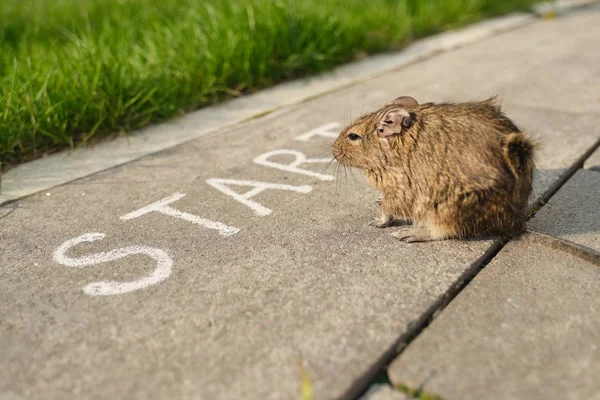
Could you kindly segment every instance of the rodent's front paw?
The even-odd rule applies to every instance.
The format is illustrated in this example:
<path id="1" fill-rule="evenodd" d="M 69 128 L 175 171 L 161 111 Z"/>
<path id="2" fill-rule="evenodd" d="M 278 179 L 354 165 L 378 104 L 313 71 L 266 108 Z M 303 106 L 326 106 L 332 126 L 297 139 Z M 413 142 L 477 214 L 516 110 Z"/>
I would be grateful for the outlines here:
<path id="1" fill-rule="evenodd" d="M 422 242 L 435 240 L 431 235 L 428 229 L 420 227 L 408 227 L 397 230 L 390 235 L 396 238 L 396 239 L 410 243 L 417 242 Z"/>
<path id="2" fill-rule="evenodd" d="M 379 218 L 377 218 L 375 219 L 369 223 L 369 226 L 372 226 L 378 228 L 385 228 L 391 226 L 393 220 L 383 220 Z"/>

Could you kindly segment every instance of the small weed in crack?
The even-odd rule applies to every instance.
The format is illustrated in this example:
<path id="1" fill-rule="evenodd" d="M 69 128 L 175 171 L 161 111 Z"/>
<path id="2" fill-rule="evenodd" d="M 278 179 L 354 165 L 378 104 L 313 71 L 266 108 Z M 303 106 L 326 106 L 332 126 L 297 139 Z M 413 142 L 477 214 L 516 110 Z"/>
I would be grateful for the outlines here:
<path id="1" fill-rule="evenodd" d="M 428 392 L 424 391 L 422 387 L 416 389 L 404 384 L 400 383 L 393 386 L 394 389 L 401 392 L 414 399 L 421 400 L 443 400 L 443 398 L 438 395 Z"/>

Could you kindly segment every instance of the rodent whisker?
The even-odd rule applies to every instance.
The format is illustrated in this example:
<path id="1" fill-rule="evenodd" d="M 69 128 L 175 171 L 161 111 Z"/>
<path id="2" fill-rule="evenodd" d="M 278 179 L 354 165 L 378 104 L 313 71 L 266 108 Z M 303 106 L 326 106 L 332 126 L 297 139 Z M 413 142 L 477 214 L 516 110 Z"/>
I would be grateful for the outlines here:
<path id="1" fill-rule="evenodd" d="M 334 146 L 334 142 L 330 142 L 327 138 L 322 137 L 320 138 L 316 138 L 315 140 L 319 145 L 323 145 L 329 148 L 331 148 Z"/>
<path id="2" fill-rule="evenodd" d="M 335 158 L 332 157 L 325 165 L 320 172 L 322 174 L 324 174 L 331 165 L 332 163 L 336 161 Z"/>
<path id="3" fill-rule="evenodd" d="M 322 154 L 319 159 L 321 161 L 322 161 L 329 157 L 331 157 L 334 155 L 330 152 L 332 151 L 327 150 L 329 151 L 327 151 L 323 153 Z"/>
<path id="4" fill-rule="evenodd" d="M 345 166 L 342 166 L 342 179 L 340 183 L 340 184 L 344 190 L 347 191 L 347 180 L 346 182 L 347 176 L 347 172 Z M 347 194 L 346 192 L 344 193 Z"/>
<path id="5" fill-rule="evenodd" d="M 348 193 L 348 167 L 344 165 L 343 167 L 344 171 L 344 176 L 345 194 L 347 197 Z"/>
<path id="6" fill-rule="evenodd" d="M 351 178 L 353 184 L 354 190 L 358 191 L 359 190 L 359 186 L 355 176 L 352 168 L 349 169 Z"/>
<path id="7" fill-rule="evenodd" d="M 339 191 L 340 177 L 340 164 L 338 163 L 335 164 L 334 173 L 336 183 L 335 188 L 335 194 L 337 195 Z"/>

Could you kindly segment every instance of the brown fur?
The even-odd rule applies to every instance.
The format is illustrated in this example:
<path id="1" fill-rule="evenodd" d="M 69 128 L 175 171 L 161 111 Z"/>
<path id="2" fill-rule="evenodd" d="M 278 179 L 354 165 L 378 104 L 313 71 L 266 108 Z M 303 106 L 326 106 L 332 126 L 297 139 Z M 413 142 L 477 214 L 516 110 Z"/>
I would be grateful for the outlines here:
<path id="1" fill-rule="evenodd" d="M 410 97 L 403 97 L 375 112 L 362 116 L 342 131 L 334 144 L 333 155 L 341 165 L 361 168 L 371 183 L 384 194 L 381 202 L 382 218 L 371 225 L 386 227 L 396 218 L 413 221 L 413 227 L 401 229 L 392 235 L 407 242 L 509 234 L 517 233 L 522 229 L 528 200 L 532 189 L 533 156 L 536 145 L 502 112 L 495 98 L 479 102 L 451 104 L 419 104 Z M 361 138 L 353 141 L 348 137 L 353 133 Z"/>

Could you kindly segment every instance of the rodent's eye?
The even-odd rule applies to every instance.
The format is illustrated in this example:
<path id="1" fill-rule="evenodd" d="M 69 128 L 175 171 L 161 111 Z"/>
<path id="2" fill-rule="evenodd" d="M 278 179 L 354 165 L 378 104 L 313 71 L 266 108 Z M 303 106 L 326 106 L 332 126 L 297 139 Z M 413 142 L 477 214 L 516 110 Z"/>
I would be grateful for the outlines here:
<path id="1" fill-rule="evenodd" d="M 352 141 L 355 141 L 361 139 L 361 138 L 358 134 L 354 133 L 350 133 L 346 136 Z"/>

